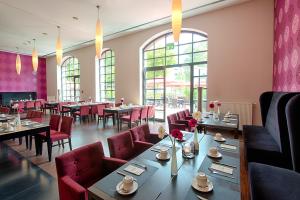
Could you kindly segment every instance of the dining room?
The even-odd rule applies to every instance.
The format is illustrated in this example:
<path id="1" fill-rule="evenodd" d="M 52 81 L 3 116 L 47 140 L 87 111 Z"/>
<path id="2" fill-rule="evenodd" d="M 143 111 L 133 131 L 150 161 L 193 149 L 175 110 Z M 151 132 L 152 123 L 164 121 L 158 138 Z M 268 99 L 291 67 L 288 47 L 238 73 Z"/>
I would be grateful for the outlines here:
<path id="1" fill-rule="evenodd" d="M 297 121 L 300 116 L 300 78 L 299 74 L 300 52 L 300 4 L 298 0 L 157 0 L 153 1 L 115 0 L 42 0 L 0 0 L 0 127 L 0 199 L 7 200 L 30 199 L 43 200 L 120 200 L 124 199 L 141 200 L 225 200 L 299 200 L 300 162 L 298 143 L 300 126 Z"/>

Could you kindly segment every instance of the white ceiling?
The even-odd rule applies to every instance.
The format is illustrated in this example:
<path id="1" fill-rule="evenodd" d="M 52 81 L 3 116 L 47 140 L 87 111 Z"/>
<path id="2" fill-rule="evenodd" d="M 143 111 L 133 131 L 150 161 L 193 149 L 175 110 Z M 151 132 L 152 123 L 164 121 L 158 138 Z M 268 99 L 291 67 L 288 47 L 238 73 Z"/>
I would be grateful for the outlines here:
<path id="1" fill-rule="evenodd" d="M 57 35 L 57 25 L 62 27 L 61 34 L 63 47 L 69 50 L 93 43 L 97 13 L 96 5 L 100 4 L 100 18 L 103 23 L 105 40 L 121 36 L 132 32 L 170 22 L 171 4 L 171 0 L 0 0 L 0 50 L 15 52 L 18 46 L 20 52 L 26 54 L 31 54 L 32 48 L 32 38 L 36 39 L 36 46 L 40 56 L 51 55 L 55 50 L 55 43 Z M 184 17 L 187 17 L 214 10 L 235 4 L 244 2 L 249 0 L 182 0 Z M 71 17 L 78 17 L 80 20 L 75 20 Z M 44 36 L 42 33 L 48 33 Z"/>

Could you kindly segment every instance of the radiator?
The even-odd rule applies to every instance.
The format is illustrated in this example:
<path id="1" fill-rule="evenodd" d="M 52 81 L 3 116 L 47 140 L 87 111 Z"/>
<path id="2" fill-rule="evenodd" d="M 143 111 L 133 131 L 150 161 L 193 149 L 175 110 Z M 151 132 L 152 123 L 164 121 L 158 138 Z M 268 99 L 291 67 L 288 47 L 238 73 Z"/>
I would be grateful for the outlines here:
<path id="1" fill-rule="evenodd" d="M 242 130 L 243 125 L 252 125 L 253 106 L 253 104 L 252 103 L 238 102 L 222 102 L 222 104 L 220 108 L 221 113 L 226 113 L 229 111 L 234 114 L 238 114 L 239 116 L 239 130 Z"/>

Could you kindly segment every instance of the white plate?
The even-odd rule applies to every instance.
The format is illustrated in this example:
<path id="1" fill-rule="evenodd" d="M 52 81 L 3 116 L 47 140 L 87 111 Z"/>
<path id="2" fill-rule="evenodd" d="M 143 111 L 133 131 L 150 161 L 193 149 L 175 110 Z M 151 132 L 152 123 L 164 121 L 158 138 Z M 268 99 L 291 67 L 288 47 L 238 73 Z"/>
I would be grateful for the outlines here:
<path id="1" fill-rule="evenodd" d="M 209 180 L 208 179 L 208 183 L 207 187 L 202 187 L 198 186 L 198 184 L 196 178 L 194 178 L 192 183 L 192 187 L 198 191 L 203 192 L 209 192 L 213 190 L 213 185 L 211 181 Z"/>
<path id="2" fill-rule="evenodd" d="M 156 153 L 156 158 L 159 160 L 169 160 L 170 158 L 170 154 L 168 154 L 166 158 L 161 158 L 159 152 L 157 155 Z"/>
<path id="3" fill-rule="evenodd" d="M 215 137 L 214 136 L 214 140 L 220 142 L 225 142 L 227 140 L 223 137 L 220 139 L 218 139 Z"/>
<path id="4" fill-rule="evenodd" d="M 221 120 L 225 123 L 230 123 L 232 121 L 228 120 Z"/>
<path id="5" fill-rule="evenodd" d="M 119 194 L 124 195 L 129 195 L 135 192 L 138 188 L 138 184 L 135 180 L 133 183 L 133 187 L 131 191 L 125 192 L 121 187 L 122 183 L 123 185 L 122 181 L 120 182 L 116 185 L 116 190 Z"/>
<path id="6" fill-rule="evenodd" d="M 208 152 L 207 154 L 209 157 L 216 158 L 221 158 L 222 156 L 222 155 L 219 151 L 217 155 L 213 155 Z"/>

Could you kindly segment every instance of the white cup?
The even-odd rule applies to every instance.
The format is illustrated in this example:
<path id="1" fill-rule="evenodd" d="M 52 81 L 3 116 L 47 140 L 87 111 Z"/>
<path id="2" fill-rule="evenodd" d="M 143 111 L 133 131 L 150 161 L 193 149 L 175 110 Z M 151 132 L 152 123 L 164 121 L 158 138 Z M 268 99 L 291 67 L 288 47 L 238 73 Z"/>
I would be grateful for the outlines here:
<path id="1" fill-rule="evenodd" d="M 2 127 L 2 122 L 0 122 L 0 127 Z"/>
<path id="2" fill-rule="evenodd" d="M 215 147 L 211 147 L 209 150 L 210 155 L 215 156 L 217 156 L 218 152 L 218 149 Z"/>
<path id="3" fill-rule="evenodd" d="M 168 149 L 163 147 L 160 149 L 159 157 L 162 159 L 166 159 L 168 155 Z"/>
<path id="4" fill-rule="evenodd" d="M 216 132 L 215 137 L 217 140 L 221 140 L 223 138 L 221 133 L 217 133 Z"/>
<path id="5" fill-rule="evenodd" d="M 123 186 L 122 189 L 126 192 L 130 192 L 132 190 L 133 186 L 133 177 L 128 175 L 127 175 L 123 178 L 122 182 Z"/>
<path id="6" fill-rule="evenodd" d="M 206 174 L 203 172 L 199 172 L 196 177 L 197 183 L 199 187 L 207 187 L 208 183 L 208 180 Z"/>
<path id="7" fill-rule="evenodd" d="M 26 126 L 29 125 L 29 121 L 25 121 L 25 124 Z"/>
<path id="8" fill-rule="evenodd" d="M 8 123 L 3 123 L 2 126 L 3 128 L 7 129 L 9 127 Z"/>

